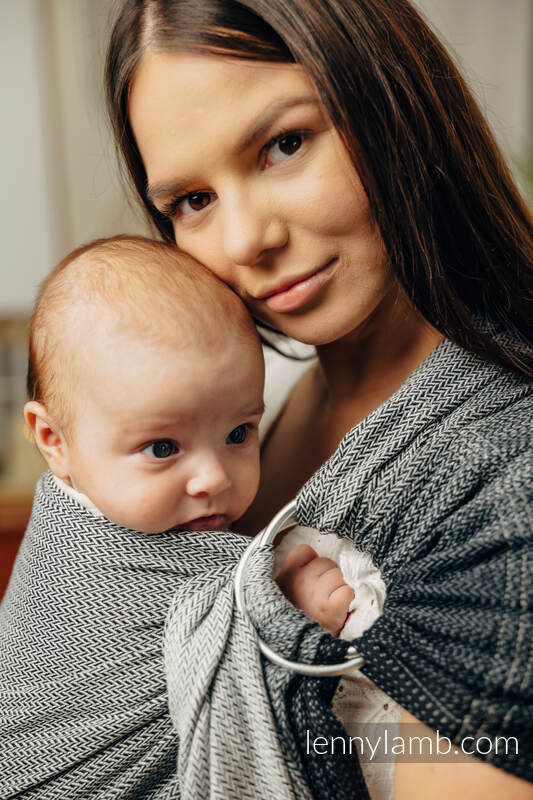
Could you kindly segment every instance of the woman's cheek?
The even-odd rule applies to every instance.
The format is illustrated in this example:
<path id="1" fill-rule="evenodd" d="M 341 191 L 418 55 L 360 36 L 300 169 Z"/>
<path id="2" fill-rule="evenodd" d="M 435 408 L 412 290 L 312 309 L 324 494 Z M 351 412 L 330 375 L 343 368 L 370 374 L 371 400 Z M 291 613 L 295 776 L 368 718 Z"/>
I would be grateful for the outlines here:
<path id="1" fill-rule="evenodd" d="M 327 138 L 320 152 L 319 157 L 315 159 L 307 175 L 309 183 L 307 187 L 308 206 L 314 229 L 326 235 L 336 236 L 350 234 L 367 225 L 371 217 L 368 199 L 358 175 L 348 155 L 337 134 L 331 133 Z"/>

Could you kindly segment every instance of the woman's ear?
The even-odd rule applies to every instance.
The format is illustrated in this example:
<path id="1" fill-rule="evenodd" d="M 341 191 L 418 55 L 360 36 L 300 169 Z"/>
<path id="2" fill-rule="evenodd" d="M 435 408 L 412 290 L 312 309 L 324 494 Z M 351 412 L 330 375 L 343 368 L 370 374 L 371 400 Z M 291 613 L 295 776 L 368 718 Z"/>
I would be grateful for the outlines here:
<path id="1" fill-rule="evenodd" d="M 65 480 L 69 480 L 69 466 L 68 451 L 64 437 L 60 429 L 50 418 L 44 405 L 36 401 L 28 401 L 24 407 L 24 417 L 39 450 L 46 461 L 50 469 L 56 476 Z"/>

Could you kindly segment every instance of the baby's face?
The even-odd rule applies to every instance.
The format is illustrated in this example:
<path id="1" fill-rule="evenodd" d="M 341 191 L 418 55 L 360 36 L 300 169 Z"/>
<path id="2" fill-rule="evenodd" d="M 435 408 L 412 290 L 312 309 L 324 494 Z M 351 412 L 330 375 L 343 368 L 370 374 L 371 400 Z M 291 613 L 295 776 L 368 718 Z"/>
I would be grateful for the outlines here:
<path id="1" fill-rule="evenodd" d="M 243 514 L 255 497 L 259 481 L 259 452 L 258 427 L 263 407 L 264 365 L 259 345 L 236 335 L 221 335 L 222 342 L 211 348 L 150 345 L 126 330 L 113 336 L 91 333 L 82 398 L 76 399 L 73 424 L 67 446 L 69 478 L 73 486 L 88 496 L 104 515 L 121 526 L 145 532 L 158 532 L 178 527 L 194 530 L 223 529 Z"/>

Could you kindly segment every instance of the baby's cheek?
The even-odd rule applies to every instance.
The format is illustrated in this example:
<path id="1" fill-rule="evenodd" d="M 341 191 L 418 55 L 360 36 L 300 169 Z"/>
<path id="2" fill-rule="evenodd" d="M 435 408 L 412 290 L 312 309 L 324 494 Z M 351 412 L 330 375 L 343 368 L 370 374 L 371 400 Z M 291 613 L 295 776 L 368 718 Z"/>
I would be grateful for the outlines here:
<path id="1" fill-rule="evenodd" d="M 141 528 L 141 522 L 143 522 L 153 514 L 154 508 L 153 510 L 154 498 L 150 503 L 148 494 L 140 494 L 135 498 L 130 506 L 131 510 L 138 519 L 138 527 Z"/>
<path id="2" fill-rule="evenodd" d="M 162 518 L 162 511 L 164 507 L 158 501 L 156 497 L 148 493 L 137 493 L 130 498 L 130 502 L 128 506 L 124 508 L 123 526 L 141 532 L 150 533 L 160 532 L 173 524 L 172 521 Z"/>

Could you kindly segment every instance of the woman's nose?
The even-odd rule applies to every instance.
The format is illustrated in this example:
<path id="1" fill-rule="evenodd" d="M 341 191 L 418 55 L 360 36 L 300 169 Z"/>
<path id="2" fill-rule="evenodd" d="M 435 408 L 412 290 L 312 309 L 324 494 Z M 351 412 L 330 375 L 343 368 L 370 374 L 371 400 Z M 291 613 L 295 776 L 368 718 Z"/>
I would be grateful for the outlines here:
<path id="1" fill-rule="evenodd" d="M 216 495 L 227 489 L 231 486 L 231 482 L 223 466 L 217 458 L 206 458 L 200 460 L 187 482 L 186 489 L 187 493 L 191 496 L 197 496 L 203 494 Z"/>
<path id="2" fill-rule="evenodd" d="M 237 197 L 233 195 L 231 201 L 226 206 L 224 217 L 223 247 L 226 256 L 235 264 L 243 266 L 253 266 L 266 251 L 283 247 L 286 243 L 288 238 L 288 229 L 284 222 L 269 206 L 267 202 L 262 203 L 248 194 L 242 194 Z"/>

